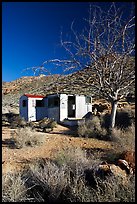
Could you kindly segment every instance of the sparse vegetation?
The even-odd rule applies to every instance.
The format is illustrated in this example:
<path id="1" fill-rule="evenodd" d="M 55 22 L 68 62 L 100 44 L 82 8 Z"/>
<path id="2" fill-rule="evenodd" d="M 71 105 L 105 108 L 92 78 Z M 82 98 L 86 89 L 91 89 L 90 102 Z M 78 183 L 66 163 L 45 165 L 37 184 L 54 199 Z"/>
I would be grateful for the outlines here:
<path id="1" fill-rule="evenodd" d="M 35 146 L 40 145 L 44 142 L 44 138 L 43 135 L 41 135 L 34 130 L 30 127 L 25 127 L 23 128 L 18 128 L 16 131 L 16 135 L 13 139 L 16 147 L 18 148 L 22 148 L 26 146 L 33 146 L 31 147 Z"/>
<path id="2" fill-rule="evenodd" d="M 116 141 L 123 146 L 122 150 L 130 148 L 130 149 L 134 149 L 135 141 L 135 111 L 130 109 L 125 109 L 121 111 L 118 111 L 116 119 L 116 127 L 112 129 L 109 128 L 110 114 L 101 115 L 100 117 L 96 116 L 91 117 L 93 118 L 80 122 L 78 128 L 78 135 L 82 137 L 95 138 L 105 140 Z"/>
<path id="3" fill-rule="evenodd" d="M 9 173 L 2 175 L 2 202 L 23 202 L 27 201 L 27 188 L 25 186 L 25 180 L 24 182 L 21 178 L 21 173 L 16 173 L 18 174 L 12 173 Z"/>
<path id="4" fill-rule="evenodd" d="M 27 125 L 27 121 L 25 121 L 25 119 L 20 117 L 19 115 L 14 115 L 11 122 L 11 126 L 12 128 L 21 127 L 26 127 Z"/>
<path id="5" fill-rule="evenodd" d="M 107 140 L 108 138 L 108 134 L 107 130 L 103 127 L 102 128 L 102 123 L 100 118 L 97 116 L 92 117 L 94 118 L 84 121 L 83 121 L 79 124 L 78 131 L 78 135 L 83 137 L 94 138 Z"/>
<path id="6" fill-rule="evenodd" d="M 70 154 L 68 150 L 64 150 L 64 154 L 61 153 L 63 158 L 60 163 L 59 157 L 54 161 L 43 159 L 38 159 L 31 162 L 28 169 L 24 171 L 22 176 L 19 177 L 19 185 L 7 185 L 6 182 L 5 177 L 2 178 L 4 179 L 3 186 L 3 201 L 13 201 L 17 202 L 25 201 L 26 198 L 32 198 L 27 201 L 42 202 L 111 202 L 135 202 L 135 177 L 132 175 L 126 178 L 126 180 L 122 179 L 121 177 L 117 177 L 113 175 L 109 175 L 103 178 L 96 174 L 97 169 L 96 160 L 93 161 L 87 158 L 84 152 L 81 152 L 84 150 L 71 148 Z M 10 179 L 13 183 L 17 182 L 17 179 L 13 179 L 15 175 L 11 175 Z M 14 191 L 21 193 L 19 198 L 17 195 L 13 198 Z M 25 193 L 22 200 L 22 196 L 25 191 Z M 89 174 L 86 173 L 88 169 Z M 86 165 L 84 164 L 86 160 Z M 23 190 L 21 189 L 23 185 Z"/>
<path id="7" fill-rule="evenodd" d="M 54 160 L 41 159 L 36 159 L 30 163 L 28 168 L 23 172 L 17 173 L 10 173 L 2 175 L 2 202 L 33 202 L 93 202 L 135 202 L 135 176 L 133 175 L 128 176 L 126 182 L 119 177 L 112 175 L 110 175 L 104 178 L 101 178 L 94 173 L 98 170 L 98 165 L 103 161 L 112 162 L 116 161 L 124 150 L 135 150 L 135 117 L 134 104 L 130 104 L 134 106 L 132 110 L 130 107 L 119 109 L 117 110 L 116 123 L 116 127 L 111 131 L 109 130 L 110 114 L 102 115 L 99 117 L 95 116 L 90 120 L 86 120 L 79 125 L 78 130 L 79 137 L 92 138 L 104 140 L 109 140 L 112 145 L 113 149 L 108 151 L 97 147 L 92 149 L 84 149 L 71 147 L 63 149 L 59 152 L 58 151 Z M 94 98 L 96 92 L 89 85 L 88 78 L 92 76 L 90 69 L 85 68 L 75 73 L 62 76 L 57 79 L 56 75 L 51 76 L 33 77 L 25 77 L 12 82 L 7 82 L 3 84 L 3 106 L 2 125 L 15 128 L 16 136 L 12 138 L 17 148 L 22 148 L 27 146 L 34 147 L 43 144 L 44 140 L 44 136 L 35 131 L 50 132 L 58 124 L 53 120 L 46 118 L 38 122 L 27 122 L 18 116 L 18 100 L 21 95 L 25 93 L 40 94 L 47 94 L 54 93 L 57 91 L 75 94 L 85 94 L 92 95 Z M 106 108 L 103 104 L 99 104 L 98 109 L 100 113 Z M 134 90 L 134 85 L 130 88 Z M 95 78 L 91 78 L 91 82 Z"/>
<path id="8" fill-rule="evenodd" d="M 70 168 L 74 170 L 76 167 L 76 166 L 80 168 L 81 166 L 83 170 L 84 168 L 85 167 L 89 165 L 89 161 L 86 156 L 86 151 L 82 150 L 79 146 L 79 148 L 70 147 L 72 148 L 68 147 L 68 149 L 66 146 L 66 148 L 59 152 L 56 157 L 55 160 L 57 164 L 61 166 L 65 164 L 66 165 L 70 167 Z"/>
<path id="9" fill-rule="evenodd" d="M 40 121 L 39 122 L 39 127 L 43 129 L 44 132 L 48 132 L 53 130 L 53 127 L 54 129 L 57 125 L 57 122 L 55 120 L 47 118 L 45 118 Z"/>
<path id="10" fill-rule="evenodd" d="M 135 126 L 133 123 L 131 126 L 126 129 L 123 129 L 115 127 L 112 131 L 111 133 L 112 135 L 112 137 L 111 137 L 114 142 L 113 144 L 117 151 L 121 152 L 126 150 L 129 151 L 127 150 L 135 151 Z"/>

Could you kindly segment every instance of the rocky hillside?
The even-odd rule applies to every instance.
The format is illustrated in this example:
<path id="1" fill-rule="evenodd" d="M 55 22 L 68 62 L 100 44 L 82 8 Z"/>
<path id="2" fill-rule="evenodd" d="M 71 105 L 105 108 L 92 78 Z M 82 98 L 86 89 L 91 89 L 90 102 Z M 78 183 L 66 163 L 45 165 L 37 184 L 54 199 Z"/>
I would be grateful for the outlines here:
<path id="1" fill-rule="evenodd" d="M 88 79 L 88 73 L 87 75 L 85 71 L 80 71 L 75 73 L 67 75 L 47 75 L 49 76 L 44 75 L 28 77 L 22 77 L 16 80 L 9 82 L 3 82 L 2 85 L 2 98 L 3 98 L 2 102 L 3 108 L 9 106 L 14 107 L 18 107 L 19 97 L 25 93 L 34 94 L 39 94 L 44 95 L 44 96 L 48 94 L 60 92 L 76 94 L 89 94 L 93 95 L 93 93 L 83 80 L 83 76 L 86 75 Z"/>
<path id="2" fill-rule="evenodd" d="M 26 76 L 10 82 L 3 82 L 2 85 L 2 107 L 3 107 L 2 111 L 5 112 L 10 112 L 7 110 L 12 109 L 18 109 L 19 100 L 20 96 L 26 93 L 32 94 L 36 94 L 45 95 L 53 93 L 64 93 L 79 94 L 83 94 L 92 95 L 93 99 L 95 96 L 97 99 L 97 94 L 95 90 L 89 86 L 89 82 L 90 83 L 94 83 L 94 76 L 92 75 L 90 70 L 86 68 L 80 71 L 71 74 L 65 75 L 45 75 L 26 77 Z M 90 82 L 89 81 L 90 78 Z"/>

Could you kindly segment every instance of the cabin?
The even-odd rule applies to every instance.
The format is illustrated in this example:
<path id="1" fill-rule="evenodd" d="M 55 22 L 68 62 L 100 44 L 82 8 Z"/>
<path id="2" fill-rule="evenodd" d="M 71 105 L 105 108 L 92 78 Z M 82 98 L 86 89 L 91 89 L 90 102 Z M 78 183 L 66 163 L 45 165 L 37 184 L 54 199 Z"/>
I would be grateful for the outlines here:
<path id="1" fill-rule="evenodd" d="M 19 104 L 19 112 L 21 117 L 23 118 L 27 121 L 38 121 L 42 119 L 47 116 L 47 109 L 44 103 L 44 96 L 39 95 L 25 94 L 24 95 L 20 97 Z"/>
<path id="2" fill-rule="evenodd" d="M 60 93 L 56 94 L 50 94 L 44 97 L 42 96 L 26 94 L 20 97 L 20 116 L 25 118 L 25 120 L 30 121 L 37 121 L 42 119 L 45 117 L 51 118 L 58 122 L 66 121 L 65 122 L 72 120 L 74 124 L 75 119 L 76 120 L 81 119 L 86 116 L 89 112 L 92 112 L 92 98 L 91 96 L 79 95 Z M 70 122 L 69 123 L 71 126 Z"/>
<path id="3" fill-rule="evenodd" d="M 74 120 L 83 118 L 88 112 L 92 112 L 92 99 L 90 96 L 78 95 L 74 95 L 61 93 L 59 94 L 55 94 L 47 95 L 45 99 L 45 103 L 47 104 L 48 114 L 48 118 L 53 118 L 58 122 L 66 120 Z"/>

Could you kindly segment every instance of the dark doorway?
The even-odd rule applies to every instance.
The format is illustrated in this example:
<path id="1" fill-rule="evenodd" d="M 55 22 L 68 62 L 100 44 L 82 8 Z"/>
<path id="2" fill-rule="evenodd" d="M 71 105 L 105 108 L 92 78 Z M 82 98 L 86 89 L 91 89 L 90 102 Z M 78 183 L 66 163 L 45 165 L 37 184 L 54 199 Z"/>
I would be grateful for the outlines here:
<path id="1" fill-rule="evenodd" d="M 68 117 L 75 117 L 75 111 L 76 107 L 75 100 L 75 96 L 68 96 Z"/>

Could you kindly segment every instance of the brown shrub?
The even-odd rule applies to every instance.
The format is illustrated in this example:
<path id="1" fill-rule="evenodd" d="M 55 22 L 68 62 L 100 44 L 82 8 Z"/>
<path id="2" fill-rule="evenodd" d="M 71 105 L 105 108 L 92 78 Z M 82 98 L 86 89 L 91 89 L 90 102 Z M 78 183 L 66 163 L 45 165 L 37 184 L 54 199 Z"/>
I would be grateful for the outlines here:
<path id="1" fill-rule="evenodd" d="M 58 167 L 55 163 L 49 160 L 39 159 L 37 159 L 29 165 L 29 169 L 26 175 L 26 177 L 28 177 L 30 178 L 27 183 L 30 189 L 29 194 L 33 196 L 34 197 L 36 202 L 53 201 L 59 200 L 58 199 L 59 197 L 62 192 L 65 188 L 67 184 L 67 172 L 66 174 L 67 169 L 63 164 L 62 167 Z"/>

